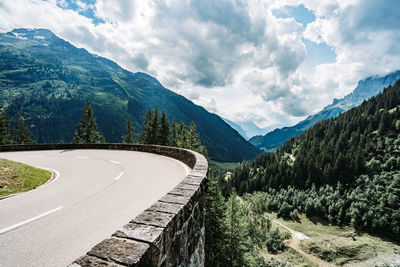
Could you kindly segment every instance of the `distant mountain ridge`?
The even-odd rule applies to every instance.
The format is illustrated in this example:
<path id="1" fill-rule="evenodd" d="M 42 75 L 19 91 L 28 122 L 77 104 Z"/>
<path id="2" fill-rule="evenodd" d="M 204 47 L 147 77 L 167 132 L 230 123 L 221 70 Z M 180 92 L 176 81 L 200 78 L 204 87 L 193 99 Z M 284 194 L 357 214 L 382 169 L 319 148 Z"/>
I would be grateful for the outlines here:
<path id="1" fill-rule="evenodd" d="M 384 88 L 390 85 L 394 85 L 397 80 L 400 79 L 400 69 L 383 77 L 370 77 L 363 80 L 359 81 L 357 86 L 351 93 L 340 99 L 334 99 L 332 104 L 328 105 L 324 109 L 317 113 L 309 116 L 304 120 L 293 126 L 276 129 L 263 136 L 259 135 L 253 137 L 248 141 L 255 146 L 261 149 L 267 149 L 278 148 L 287 140 L 293 137 L 301 134 L 318 122 L 322 120 L 335 117 L 351 108 L 360 105 L 365 100 L 380 93 Z"/>
<path id="2" fill-rule="evenodd" d="M 236 132 L 218 116 L 209 112 L 185 98 L 163 87 L 158 80 L 144 73 L 132 73 L 122 68 L 114 62 L 105 58 L 91 54 L 84 49 L 76 47 L 47 30 L 43 29 L 16 29 L 9 33 L 0 33 L 0 103 L 5 107 L 7 115 L 14 120 L 17 116 L 22 115 L 38 143 L 57 142 L 62 141 L 67 142 L 71 141 L 76 124 L 80 117 L 86 98 L 90 98 L 99 127 L 108 142 L 119 142 L 125 130 L 125 124 L 128 119 L 132 119 L 136 132 L 140 129 L 144 115 L 148 108 L 157 106 L 161 109 L 166 111 L 168 118 L 188 123 L 193 120 L 196 124 L 201 137 L 202 143 L 206 145 L 212 159 L 219 161 L 228 161 L 235 162 L 253 158 L 260 152 Z"/>
<path id="3" fill-rule="evenodd" d="M 246 131 L 238 124 L 225 118 L 220 117 L 224 120 L 224 121 L 240 134 L 241 136 L 247 140 L 249 139 L 249 138 Z"/>
<path id="4" fill-rule="evenodd" d="M 223 118 L 226 123 L 227 123 L 240 134 L 247 140 L 248 140 L 252 137 L 258 135 L 263 135 L 267 133 L 271 130 L 278 126 L 277 125 L 273 125 L 266 128 L 261 128 L 257 126 L 254 122 L 250 121 L 251 120 L 247 121 L 234 122 L 225 118 Z"/>

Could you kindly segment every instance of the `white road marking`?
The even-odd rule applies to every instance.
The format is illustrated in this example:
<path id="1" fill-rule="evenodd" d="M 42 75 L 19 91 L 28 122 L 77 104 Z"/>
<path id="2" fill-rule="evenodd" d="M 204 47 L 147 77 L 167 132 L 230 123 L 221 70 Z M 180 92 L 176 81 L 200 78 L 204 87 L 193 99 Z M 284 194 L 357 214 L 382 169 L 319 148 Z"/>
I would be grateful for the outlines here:
<path id="1" fill-rule="evenodd" d="M 187 174 L 184 176 L 188 176 L 191 171 L 191 169 L 184 163 L 178 160 L 173 158 L 169 158 L 169 159 L 177 162 L 183 166 L 185 170 L 185 174 Z"/>
<path id="2" fill-rule="evenodd" d="M 124 173 L 124 171 L 123 171 L 116 177 L 115 177 L 114 181 L 115 179 L 115 181 L 121 178 Z"/>
<path id="3" fill-rule="evenodd" d="M 121 165 L 121 163 L 113 160 L 109 160 L 109 162 L 111 162 L 115 164 Z"/>
<path id="4" fill-rule="evenodd" d="M 30 155 L 27 157 L 34 158 L 44 158 L 44 156 L 42 155 Z"/>
<path id="5" fill-rule="evenodd" d="M 3 229 L 1 230 L 0 231 L 0 235 L 1 235 L 8 232 L 18 228 L 24 225 L 34 221 L 51 214 L 63 208 L 62 206 L 57 208 L 56 208 L 52 210 L 46 212 L 34 217 L 27 220 L 23 221 L 19 223 Z"/>
<path id="6" fill-rule="evenodd" d="M 75 158 L 86 159 L 90 158 L 89 157 L 85 156 L 75 156 Z"/>
<path id="7" fill-rule="evenodd" d="M 53 179 L 49 182 L 42 185 L 48 185 L 52 183 L 57 180 L 60 176 L 60 172 L 54 169 L 43 167 L 36 167 L 38 168 L 51 171 L 54 173 L 55 177 L 53 177 Z"/>

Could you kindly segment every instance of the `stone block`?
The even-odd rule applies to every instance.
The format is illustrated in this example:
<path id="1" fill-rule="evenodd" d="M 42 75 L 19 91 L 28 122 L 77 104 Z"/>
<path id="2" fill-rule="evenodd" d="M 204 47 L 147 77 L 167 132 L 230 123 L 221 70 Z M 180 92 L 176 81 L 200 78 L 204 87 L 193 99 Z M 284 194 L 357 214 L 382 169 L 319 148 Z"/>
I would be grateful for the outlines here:
<path id="1" fill-rule="evenodd" d="M 174 188 L 189 190 L 196 191 L 200 188 L 198 187 L 200 186 L 187 184 L 181 183 L 179 185 Z"/>
<path id="2" fill-rule="evenodd" d="M 150 244 L 155 242 L 162 237 L 163 232 L 164 228 L 157 227 L 149 225 L 140 224 L 134 223 L 129 223 L 121 228 L 121 229 L 116 231 L 113 235 L 113 236 L 122 238 L 126 238 L 135 240 L 148 243 Z"/>
<path id="3" fill-rule="evenodd" d="M 104 240 L 94 247 L 87 253 L 90 256 L 94 256 L 106 260 L 115 262 L 123 265 L 134 266 L 145 266 L 150 265 L 150 261 L 149 257 L 147 253 L 150 247 L 148 244 L 140 242 L 114 238 Z"/>
<path id="4" fill-rule="evenodd" d="M 194 195 L 195 191 L 191 190 L 184 189 L 180 188 L 175 188 L 171 190 L 168 194 L 178 195 L 190 197 Z"/>
<path id="5" fill-rule="evenodd" d="M 163 202 L 179 204 L 184 205 L 188 204 L 189 200 L 190 202 L 191 197 L 185 196 L 176 195 L 170 194 L 165 194 L 159 201 L 159 202 Z"/>
<path id="6" fill-rule="evenodd" d="M 73 262 L 73 263 L 68 265 L 67 267 L 120 267 L 123 266 L 115 263 L 104 261 L 98 258 L 86 255 L 82 257 L 81 257 Z"/>
<path id="7" fill-rule="evenodd" d="M 150 207 L 146 210 L 153 211 L 158 211 L 167 213 L 176 214 L 180 212 L 183 208 L 185 206 L 181 204 L 162 202 L 156 202 Z"/>
<path id="8" fill-rule="evenodd" d="M 165 213 L 157 211 L 151 211 L 147 210 L 137 216 L 136 218 L 131 221 L 131 223 L 145 224 L 154 226 L 159 227 L 166 227 L 172 222 L 174 217 L 176 216 L 175 214 Z"/>
<path id="9" fill-rule="evenodd" d="M 191 185 L 195 185 L 200 186 L 203 182 L 204 178 L 200 177 L 197 177 L 189 175 L 187 177 L 186 176 L 182 182 L 183 183 Z"/>

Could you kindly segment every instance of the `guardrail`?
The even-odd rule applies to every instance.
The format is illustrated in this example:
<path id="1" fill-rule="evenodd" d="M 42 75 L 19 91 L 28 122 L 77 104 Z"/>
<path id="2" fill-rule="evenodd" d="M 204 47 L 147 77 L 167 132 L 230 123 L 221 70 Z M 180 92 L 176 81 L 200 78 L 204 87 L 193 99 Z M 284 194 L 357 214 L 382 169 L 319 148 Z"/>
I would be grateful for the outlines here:
<path id="1" fill-rule="evenodd" d="M 0 145 L 0 151 L 59 150 L 88 149 L 104 149 L 137 151 L 157 154 L 174 158 L 188 165 L 193 170 L 176 187 L 143 212 L 119 229 L 109 238 L 104 240 L 95 246 L 85 255 L 71 263 L 68 267 L 87 266 L 204 266 L 205 218 L 204 210 L 208 163 L 204 156 L 196 152 L 184 149 L 171 147 L 152 145 L 105 144 L 37 144 L 33 145 Z"/>

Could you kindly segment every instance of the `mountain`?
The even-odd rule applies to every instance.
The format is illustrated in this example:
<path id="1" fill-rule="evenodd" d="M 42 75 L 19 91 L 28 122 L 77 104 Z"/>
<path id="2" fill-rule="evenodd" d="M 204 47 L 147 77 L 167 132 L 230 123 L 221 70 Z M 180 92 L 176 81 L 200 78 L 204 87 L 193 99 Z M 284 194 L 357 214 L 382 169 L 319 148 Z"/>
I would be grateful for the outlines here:
<path id="1" fill-rule="evenodd" d="M 280 125 L 273 125 L 266 128 L 261 128 L 257 126 L 254 122 L 250 121 L 233 122 L 225 118 L 223 118 L 226 123 L 227 123 L 247 140 L 249 140 L 251 137 L 259 135 L 263 135 L 267 133 L 271 130 Z"/>
<path id="2" fill-rule="evenodd" d="M 166 111 L 168 118 L 187 123 L 193 120 L 196 124 L 201 137 L 202 143 L 206 145 L 212 159 L 218 161 L 239 161 L 252 158 L 260 152 L 235 131 L 218 116 L 209 112 L 185 98 L 163 87 L 155 78 L 143 73 L 132 73 L 122 68 L 113 61 L 91 54 L 83 48 L 78 48 L 58 37 L 49 30 L 41 29 L 17 29 L 10 32 L 0 34 L 0 101 L 10 119 L 15 120 L 17 116 L 22 115 L 38 143 L 58 142 L 62 141 L 67 142 L 71 141 L 76 124 L 80 118 L 86 98 L 91 100 L 99 127 L 103 133 L 107 142 L 119 142 L 124 131 L 126 120 L 131 119 L 137 132 L 140 128 L 146 111 L 149 107 L 162 109 Z"/>
<path id="3" fill-rule="evenodd" d="M 244 138 L 247 140 L 248 138 L 246 131 L 238 124 L 225 118 L 222 118 L 223 120 L 235 130 Z"/>
<path id="4" fill-rule="evenodd" d="M 280 147 L 286 140 L 299 135 L 321 120 L 333 118 L 350 109 L 361 104 L 365 100 L 376 95 L 383 90 L 383 88 L 394 84 L 400 77 L 400 70 L 381 77 L 370 77 L 364 80 L 359 81 L 357 86 L 353 92 L 340 99 L 334 99 L 333 103 L 327 106 L 321 111 L 306 118 L 306 119 L 295 125 L 290 127 L 284 127 L 270 132 L 263 136 L 255 136 L 248 141 L 258 148 L 264 149 L 268 149 Z"/>
<path id="5" fill-rule="evenodd" d="M 327 119 L 317 123 L 302 134 L 287 141 L 274 153 L 265 153 L 258 156 L 252 161 L 241 164 L 232 173 L 232 177 L 225 182 L 234 187 L 239 194 L 262 191 L 268 191 L 262 201 L 270 211 L 276 211 L 284 216 L 292 217 L 294 210 L 302 212 L 310 216 L 319 216 L 332 223 L 343 226 L 350 224 L 359 229 L 381 235 L 387 236 L 395 240 L 400 240 L 400 88 L 400 79 L 393 86 L 389 86 L 377 95 L 332 119 Z M 361 86 L 368 83 L 362 81 Z"/>

